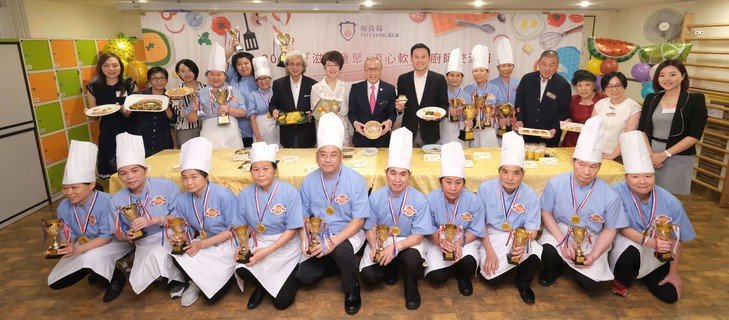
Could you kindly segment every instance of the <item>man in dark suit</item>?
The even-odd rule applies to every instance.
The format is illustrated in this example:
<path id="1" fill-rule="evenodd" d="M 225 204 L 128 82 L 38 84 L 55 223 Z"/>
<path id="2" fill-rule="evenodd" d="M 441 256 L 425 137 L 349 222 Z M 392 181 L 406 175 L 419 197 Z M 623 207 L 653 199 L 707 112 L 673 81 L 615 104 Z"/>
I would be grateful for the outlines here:
<path id="1" fill-rule="evenodd" d="M 283 147 L 288 148 L 313 148 L 316 143 L 316 132 L 314 124 L 311 120 L 311 111 L 310 100 L 311 88 L 317 82 L 313 79 L 303 75 L 306 69 L 306 62 L 300 52 L 296 51 L 292 51 L 287 54 L 287 58 L 285 64 L 287 75 L 274 81 L 272 87 L 272 97 L 269 104 L 269 110 L 273 117 L 277 118 L 280 113 L 295 111 L 305 111 L 309 122 L 301 124 L 284 125 L 280 126 L 280 142 Z"/>
<path id="2" fill-rule="evenodd" d="M 448 104 L 447 82 L 444 76 L 438 73 L 428 70 L 430 59 L 430 50 L 425 44 L 417 43 L 411 49 L 411 61 L 415 70 L 398 76 L 397 91 L 400 96 L 405 95 L 407 99 L 407 103 L 396 102 L 397 113 L 403 113 L 402 125 L 410 130 L 414 136 L 414 147 L 435 143 L 440 139 L 439 126 L 439 121 L 425 121 L 416 116 L 417 111 L 425 107 L 436 106 L 447 110 Z"/>
<path id="3" fill-rule="evenodd" d="M 540 70 L 524 75 L 518 87 L 516 93 L 515 106 L 518 110 L 516 123 L 513 128 L 517 130 L 522 127 L 549 130 L 551 137 L 545 138 L 525 135 L 524 140 L 528 143 L 545 143 L 550 147 L 558 147 L 561 136 L 560 122 L 570 117 L 571 88 L 569 83 L 563 77 L 556 73 L 559 65 L 559 58 L 555 50 L 547 50 L 542 53 L 538 63 Z"/>
<path id="4" fill-rule="evenodd" d="M 350 91 L 349 98 L 349 106 L 348 117 L 355 130 L 352 141 L 355 147 L 378 147 L 387 148 L 389 144 L 391 128 L 397 117 L 397 112 L 395 108 L 395 87 L 388 83 L 381 81 L 382 64 L 380 59 L 376 58 L 368 58 L 365 62 L 365 72 L 367 80 L 353 84 Z M 383 128 L 383 130 L 379 138 L 374 140 L 370 139 L 364 135 L 365 123 L 372 120 L 379 122 Z"/>

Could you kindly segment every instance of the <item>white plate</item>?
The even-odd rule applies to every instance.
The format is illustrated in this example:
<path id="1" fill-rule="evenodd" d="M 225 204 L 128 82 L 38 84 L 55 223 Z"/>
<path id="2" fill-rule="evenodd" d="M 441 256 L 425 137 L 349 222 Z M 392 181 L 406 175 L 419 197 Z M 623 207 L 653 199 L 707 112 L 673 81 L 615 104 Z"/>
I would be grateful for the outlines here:
<path id="1" fill-rule="evenodd" d="M 376 155 L 378 153 L 378 149 L 376 148 L 367 148 L 362 152 L 363 156 L 367 157 L 371 157 Z"/>
<path id="2" fill-rule="evenodd" d="M 175 99 L 179 99 L 191 94 L 192 94 L 196 91 L 194 89 L 187 87 L 181 87 L 179 88 L 175 88 L 169 89 L 165 91 L 165 94 L 171 98 Z"/>
<path id="3" fill-rule="evenodd" d="M 550 138 L 551 134 L 548 130 L 541 129 L 527 128 L 521 127 L 523 128 L 519 128 L 518 133 L 522 135 L 538 136 L 539 137 L 546 138 Z"/>
<path id="4" fill-rule="evenodd" d="M 118 111 L 120 109 L 120 105 L 116 104 L 104 104 L 106 105 L 101 105 L 91 108 L 85 109 L 85 113 L 87 116 L 94 117 L 98 117 L 108 115 Z M 92 113 L 96 110 L 104 110 L 106 109 L 108 111 L 96 114 Z"/>
<path id="5" fill-rule="evenodd" d="M 142 100 L 149 99 L 154 99 L 162 101 L 162 110 L 130 110 L 136 112 L 162 112 L 166 110 L 169 104 L 169 97 L 162 95 L 138 94 L 132 94 L 125 99 L 124 108 L 128 109 L 134 104 Z"/>
<path id="6" fill-rule="evenodd" d="M 422 147 L 421 148 L 425 154 L 440 154 L 441 149 L 441 145 L 437 144 L 429 144 Z"/>
<path id="7" fill-rule="evenodd" d="M 571 122 L 567 121 L 560 121 L 560 128 L 565 131 L 577 132 L 581 132 L 582 128 L 583 128 L 584 124 Z"/>
<path id="8" fill-rule="evenodd" d="M 435 121 L 439 120 L 444 117 L 446 113 L 445 109 L 438 107 L 426 107 L 417 111 L 416 115 L 420 118 L 427 121 Z M 440 117 L 436 117 L 431 115 L 427 115 L 425 114 L 430 111 L 440 113 Z"/>

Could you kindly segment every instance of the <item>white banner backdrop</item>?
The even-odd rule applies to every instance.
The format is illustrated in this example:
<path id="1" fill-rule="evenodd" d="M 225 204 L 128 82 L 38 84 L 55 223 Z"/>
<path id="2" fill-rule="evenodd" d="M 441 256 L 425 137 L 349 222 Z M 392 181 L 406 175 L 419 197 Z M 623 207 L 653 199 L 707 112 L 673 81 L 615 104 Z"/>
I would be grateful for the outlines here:
<path id="1" fill-rule="evenodd" d="M 180 83 L 174 72 L 175 63 L 182 59 L 192 59 L 200 68 L 200 80 L 205 82 L 204 76 L 212 41 L 228 47 L 232 41 L 223 29 L 239 26 L 241 43 L 255 41 L 258 49 L 244 48 L 255 56 L 267 56 L 274 66 L 277 62 L 278 47 L 273 37 L 282 32 L 292 35 L 294 49 L 301 51 L 309 64 L 306 75 L 318 80 L 323 77 L 323 68 L 320 63 L 321 54 L 331 50 L 338 50 L 346 57 L 340 78 L 347 81 L 359 81 L 364 79 L 363 64 L 366 57 L 379 56 L 384 64 L 382 79 L 395 85 L 398 75 L 411 70 L 410 47 L 420 41 L 431 48 L 431 70 L 443 73 L 446 69 L 450 50 L 461 47 L 465 73 L 464 86 L 472 82 L 470 52 L 475 44 L 488 45 L 491 54 L 489 79 L 498 75 L 495 65 L 495 40 L 506 36 L 511 42 L 515 57 L 515 76 L 520 77 L 524 74 L 535 70 L 535 63 L 544 49 L 555 49 L 560 55 L 560 73 L 569 80 L 579 66 L 583 19 L 582 15 L 531 13 L 504 14 L 402 13 L 355 14 L 319 13 L 252 13 L 158 12 L 141 16 L 148 66 L 159 65 L 167 68 L 172 76 L 171 86 Z M 283 68 L 273 68 L 273 79 L 284 75 Z"/>

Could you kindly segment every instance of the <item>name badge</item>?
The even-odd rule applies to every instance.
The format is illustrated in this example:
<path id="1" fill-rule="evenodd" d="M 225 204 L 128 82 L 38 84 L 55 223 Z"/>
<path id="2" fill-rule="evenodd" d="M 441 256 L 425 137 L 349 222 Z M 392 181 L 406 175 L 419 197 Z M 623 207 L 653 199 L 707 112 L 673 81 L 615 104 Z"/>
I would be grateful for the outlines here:
<path id="1" fill-rule="evenodd" d="M 524 168 L 537 168 L 537 161 L 524 161 Z"/>
<path id="2" fill-rule="evenodd" d="M 424 161 L 440 161 L 440 154 L 424 154 Z"/>
<path id="3" fill-rule="evenodd" d="M 490 152 L 474 152 L 474 158 L 477 160 L 488 160 L 492 159 L 492 156 Z"/>
<path id="4" fill-rule="evenodd" d="M 543 157 L 539 159 L 539 163 L 543 165 L 557 165 L 558 163 L 558 159 L 555 157 Z"/>
<path id="5" fill-rule="evenodd" d="M 662 114 L 674 114 L 676 110 L 676 108 L 674 107 L 672 108 L 662 108 Z"/>
<path id="6" fill-rule="evenodd" d="M 351 162 L 351 166 L 354 168 L 363 168 L 367 166 L 367 161 L 365 160 L 355 160 Z"/>
<path id="7" fill-rule="evenodd" d="M 552 100 L 556 99 L 556 95 L 550 92 L 547 92 L 546 95 L 548 97 L 551 99 L 554 99 Z"/>
<path id="8" fill-rule="evenodd" d="M 472 160 L 465 160 L 464 163 L 464 167 L 467 168 L 473 168 L 474 166 L 474 161 Z"/>
<path id="9" fill-rule="evenodd" d="M 298 158 L 298 156 L 285 156 L 281 158 L 284 163 L 292 163 L 297 162 Z"/>
<path id="10" fill-rule="evenodd" d="M 611 117 L 616 116 L 616 113 L 614 112 L 609 112 L 611 113 L 606 113 L 606 116 Z"/>

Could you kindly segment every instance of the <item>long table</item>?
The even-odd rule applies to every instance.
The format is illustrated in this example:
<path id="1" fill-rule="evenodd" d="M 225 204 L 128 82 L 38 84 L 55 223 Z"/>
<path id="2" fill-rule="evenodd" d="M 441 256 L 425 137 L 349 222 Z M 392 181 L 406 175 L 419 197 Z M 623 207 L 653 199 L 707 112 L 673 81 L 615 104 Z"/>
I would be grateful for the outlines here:
<path id="1" fill-rule="evenodd" d="M 253 182 L 250 173 L 239 169 L 244 160 L 234 160 L 234 150 L 217 149 L 213 151 L 211 171 L 209 177 L 212 182 L 220 184 L 230 189 L 236 194 Z M 315 159 L 316 149 L 280 149 L 278 155 L 278 177 L 299 188 L 305 176 L 317 168 Z M 473 161 L 473 166 L 465 169 L 467 188 L 475 192 L 481 182 L 498 177 L 500 148 L 469 148 L 464 150 L 467 159 Z M 528 161 L 534 167 L 526 166 L 524 182 L 540 193 L 550 178 L 558 174 L 572 170 L 571 159 L 573 148 L 550 148 L 546 151 L 556 159 L 556 164 L 548 164 L 537 161 Z M 369 186 L 374 190 L 386 185 L 387 148 L 381 148 L 376 155 L 369 157 L 363 155 L 364 148 L 356 148 L 356 153 L 353 158 L 344 159 L 343 163 L 361 174 Z M 426 159 L 425 153 L 420 149 L 413 149 L 410 185 L 426 194 L 439 187 L 440 161 L 436 159 Z M 179 165 L 180 150 L 165 150 L 147 158 L 148 176 L 166 178 L 175 182 L 182 187 Z M 623 165 L 614 161 L 603 161 L 598 177 L 612 184 L 624 179 Z M 110 179 L 110 192 L 114 193 L 124 187 L 116 173 Z"/>

